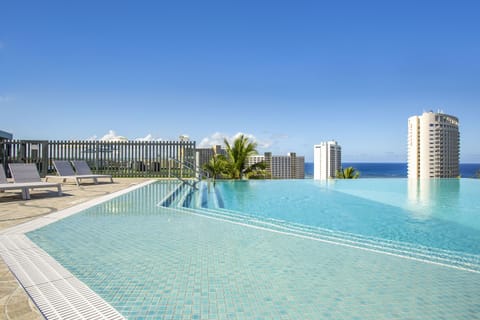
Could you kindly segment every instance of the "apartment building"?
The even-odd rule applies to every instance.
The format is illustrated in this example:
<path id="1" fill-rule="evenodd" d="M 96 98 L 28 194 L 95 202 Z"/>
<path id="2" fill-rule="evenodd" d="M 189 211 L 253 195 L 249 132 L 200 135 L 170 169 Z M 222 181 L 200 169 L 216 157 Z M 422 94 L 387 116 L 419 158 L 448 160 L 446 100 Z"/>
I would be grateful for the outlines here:
<path id="1" fill-rule="evenodd" d="M 208 148 L 198 148 L 194 151 L 196 151 L 196 164 L 197 168 L 203 168 L 204 164 L 208 163 L 214 156 L 215 155 L 219 154 L 226 155 L 226 150 L 221 147 L 220 145 L 216 145 L 216 146 Z"/>
<path id="2" fill-rule="evenodd" d="M 408 119 L 408 178 L 451 178 L 459 176 L 459 159 L 460 145 L 459 122 L 457 117 L 439 112 L 425 112 L 420 116 L 413 116 Z"/>
<path id="3" fill-rule="evenodd" d="M 304 156 L 298 156 L 293 152 L 289 153 L 285 156 L 274 156 L 271 152 L 267 152 L 262 155 L 256 155 L 248 157 L 247 161 L 247 165 L 251 165 L 260 162 L 264 161 L 267 167 L 266 169 L 268 178 L 277 179 L 305 179 L 305 173 L 304 169 L 305 161 Z"/>
<path id="4" fill-rule="evenodd" d="M 333 141 L 326 141 L 314 146 L 314 179 L 319 180 L 324 180 L 335 177 L 337 170 L 341 170 L 341 146 L 337 142 L 332 140 Z"/>

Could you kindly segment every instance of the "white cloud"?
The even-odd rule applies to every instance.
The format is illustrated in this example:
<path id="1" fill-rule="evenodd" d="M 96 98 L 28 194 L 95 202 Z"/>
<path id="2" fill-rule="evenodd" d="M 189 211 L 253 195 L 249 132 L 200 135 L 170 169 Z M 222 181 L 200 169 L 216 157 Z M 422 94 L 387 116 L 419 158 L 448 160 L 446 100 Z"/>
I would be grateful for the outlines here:
<path id="1" fill-rule="evenodd" d="M 152 134 L 148 133 L 145 137 L 141 138 L 136 138 L 135 141 L 162 141 L 162 139 L 160 138 L 154 138 Z"/>
<path id="2" fill-rule="evenodd" d="M 234 140 L 238 138 L 239 136 L 243 135 L 253 142 L 256 142 L 259 148 L 264 149 L 271 147 L 272 143 L 270 140 L 260 139 L 256 137 L 252 134 L 242 133 L 243 132 L 239 132 L 229 139 L 228 138 L 229 142 Z"/>
<path id="3" fill-rule="evenodd" d="M 115 131 L 113 130 L 109 130 L 107 134 L 103 135 L 102 138 L 98 139 L 98 137 L 96 134 L 86 139 L 89 140 L 110 141 L 126 141 L 129 139 L 125 137 L 117 135 Z"/>
<path id="4" fill-rule="evenodd" d="M 199 144 L 198 148 L 207 148 L 212 147 L 216 145 L 223 145 L 224 138 L 227 136 L 219 132 L 216 132 L 211 135 L 211 136 L 203 138 Z"/>
<path id="5" fill-rule="evenodd" d="M 100 140 L 103 141 L 126 141 L 129 139 L 125 137 L 117 135 L 115 131 L 113 130 L 109 130 L 109 132 L 103 136 Z"/>
<path id="6" fill-rule="evenodd" d="M 142 138 L 136 138 L 135 141 L 152 141 L 154 140 L 152 135 L 150 134 L 146 134 L 148 135 Z"/>
<path id="7" fill-rule="evenodd" d="M 211 135 L 207 137 L 203 138 L 199 144 L 199 148 L 207 148 L 212 147 L 216 145 L 220 145 L 224 146 L 224 139 L 226 138 L 229 142 L 233 141 L 241 135 L 243 135 L 249 139 L 249 140 L 257 143 L 259 148 L 264 149 L 271 147 L 272 143 L 270 140 L 259 139 L 252 134 L 250 134 L 239 132 L 234 135 L 229 137 L 228 135 L 218 132 L 216 132 Z"/>
<path id="8" fill-rule="evenodd" d="M 114 130 L 110 130 L 99 139 L 97 135 L 94 135 L 87 139 L 88 140 L 112 141 L 130 141 L 127 137 L 119 135 Z M 148 133 L 145 137 L 136 138 L 133 140 L 138 141 L 162 141 L 162 139 L 160 138 L 154 138 L 152 134 Z"/>

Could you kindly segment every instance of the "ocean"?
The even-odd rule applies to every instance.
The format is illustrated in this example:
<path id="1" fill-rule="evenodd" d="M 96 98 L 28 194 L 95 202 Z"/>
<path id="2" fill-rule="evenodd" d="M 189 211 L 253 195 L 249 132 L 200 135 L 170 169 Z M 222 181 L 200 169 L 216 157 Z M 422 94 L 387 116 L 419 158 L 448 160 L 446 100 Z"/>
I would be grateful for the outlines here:
<path id="1" fill-rule="evenodd" d="M 407 163 L 358 163 L 341 163 L 344 168 L 351 166 L 358 170 L 360 173 L 360 178 L 407 178 Z M 465 163 L 460 165 L 461 178 L 473 178 L 478 170 L 480 170 L 480 164 L 476 163 Z M 313 163 L 306 162 L 305 165 L 305 178 L 313 178 Z"/>

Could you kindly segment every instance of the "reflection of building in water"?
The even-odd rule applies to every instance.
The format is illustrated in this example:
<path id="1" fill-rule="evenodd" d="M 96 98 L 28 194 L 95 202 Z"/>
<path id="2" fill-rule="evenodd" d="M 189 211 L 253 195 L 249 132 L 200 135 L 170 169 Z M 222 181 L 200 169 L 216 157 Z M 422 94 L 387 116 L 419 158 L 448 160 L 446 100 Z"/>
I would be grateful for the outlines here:
<path id="1" fill-rule="evenodd" d="M 449 212 L 456 206 L 460 187 L 460 179 L 408 179 L 408 201 L 409 199 L 408 209 L 413 213 L 415 218 L 422 219 L 426 219 L 432 216 L 439 216 Z"/>
<path id="2" fill-rule="evenodd" d="M 429 207 L 428 206 L 430 203 L 429 196 L 430 198 L 430 183 L 434 180 L 426 179 L 421 179 L 417 180 L 413 179 L 408 179 L 408 197 L 410 206 L 414 209 L 417 208 Z"/>

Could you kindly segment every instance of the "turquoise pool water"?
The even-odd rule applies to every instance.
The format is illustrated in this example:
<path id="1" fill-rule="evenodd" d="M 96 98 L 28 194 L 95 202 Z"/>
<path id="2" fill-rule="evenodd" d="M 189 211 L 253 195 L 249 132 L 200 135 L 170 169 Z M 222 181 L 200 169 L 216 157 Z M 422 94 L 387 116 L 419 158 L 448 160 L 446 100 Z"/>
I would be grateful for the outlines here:
<path id="1" fill-rule="evenodd" d="M 226 208 L 266 218 L 280 219 L 301 224 L 385 239 L 474 254 L 480 254 L 480 181 L 471 179 L 445 179 L 414 181 L 403 179 L 359 179 L 354 181 L 336 180 L 327 182 L 294 180 L 226 182 L 217 183 L 217 187 Z"/>
<path id="2" fill-rule="evenodd" d="M 159 182 L 134 191 L 28 234 L 30 238 L 129 319 L 474 319 L 480 316 L 480 299 L 479 211 L 480 180 L 444 180 L 413 184 L 404 179 L 380 180 L 364 179 L 323 184 L 312 181 L 278 181 L 220 182 L 215 189 L 202 185 L 199 192 L 173 182 Z"/>

